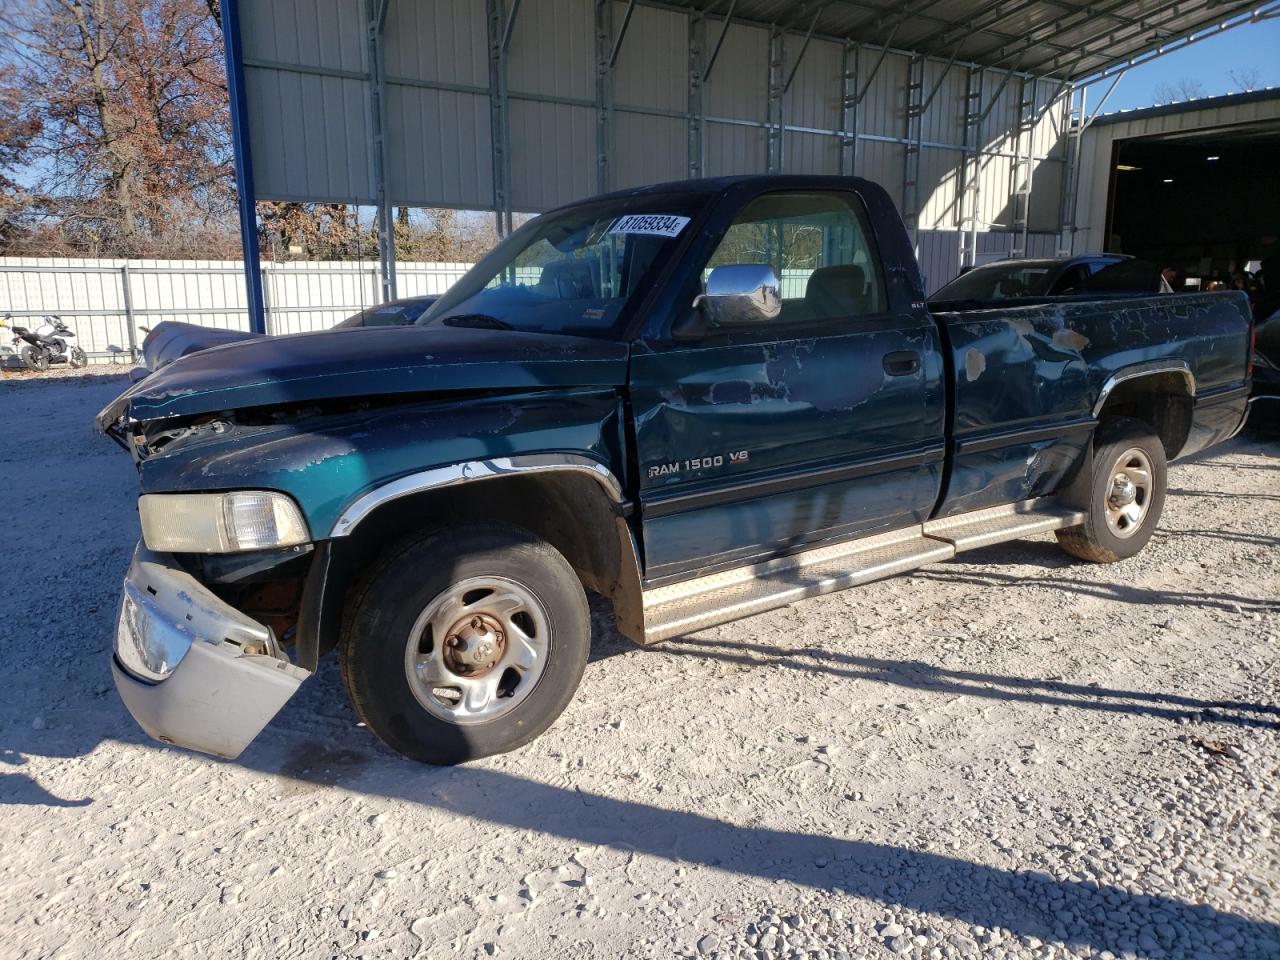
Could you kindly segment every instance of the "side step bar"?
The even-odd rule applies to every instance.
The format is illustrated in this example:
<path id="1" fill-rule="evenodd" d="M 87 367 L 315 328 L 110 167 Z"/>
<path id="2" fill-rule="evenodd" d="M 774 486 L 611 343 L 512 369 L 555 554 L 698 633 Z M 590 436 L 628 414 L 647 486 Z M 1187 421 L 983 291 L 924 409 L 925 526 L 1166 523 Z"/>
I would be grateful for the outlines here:
<path id="1" fill-rule="evenodd" d="M 934 562 L 950 559 L 958 552 L 1079 524 L 1086 518 L 1082 512 L 1065 509 L 1048 499 L 982 510 L 851 541 L 822 545 L 791 555 L 646 590 L 644 594 L 645 644 L 653 643 L 751 616 L 796 602 L 909 571 Z"/>

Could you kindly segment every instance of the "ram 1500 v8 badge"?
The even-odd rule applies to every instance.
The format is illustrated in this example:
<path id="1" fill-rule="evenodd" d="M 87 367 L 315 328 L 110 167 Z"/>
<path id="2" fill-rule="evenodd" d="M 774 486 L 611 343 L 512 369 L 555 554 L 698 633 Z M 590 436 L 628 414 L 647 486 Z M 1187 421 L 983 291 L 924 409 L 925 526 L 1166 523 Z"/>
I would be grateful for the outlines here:
<path id="1" fill-rule="evenodd" d="M 1244 294 L 1031 297 L 928 307 L 907 233 L 885 190 L 862 179 L 758 176 L 657 185 L 572 204 L 534 219 L 501 243 L 412 326 L 256 339 L 192 353 L 141 379 L 99 414 L 97 425 L 130 450 L 139 470 L 141 540 L 125 582 L 112 665 L 120 695 L 146 732 L 169 743 L 235 758 L 335 647 L 355 713 L 394 751 L 430 763 L 454 763 L 513 749 L 543 732 L 568 704 L 585 670 L 591 633 L 586 590 L 605 597 L 621 634 L 645 645 L 946 559 L 971 548 L 1050 530 L 1072 556 L 1102 563 L 1133 556 L 1149 541 L 1165 500 L 1166 463 L 1231 436 L 1246 414 L 1251 323 Z"/>

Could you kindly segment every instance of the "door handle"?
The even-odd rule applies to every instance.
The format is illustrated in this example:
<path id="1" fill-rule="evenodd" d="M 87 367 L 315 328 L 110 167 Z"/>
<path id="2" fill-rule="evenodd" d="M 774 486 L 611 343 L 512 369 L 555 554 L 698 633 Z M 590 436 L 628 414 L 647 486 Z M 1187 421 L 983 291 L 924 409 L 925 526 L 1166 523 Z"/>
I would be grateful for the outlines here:
<path id="1" fill-rule="evenodd" d="M 883 366 L 886 373 L 891 376 L 906 376 L 916 373 L 920 368 L 920 355 L 914 351 L 897 351 L 886 354 L 883 358 Z"/>

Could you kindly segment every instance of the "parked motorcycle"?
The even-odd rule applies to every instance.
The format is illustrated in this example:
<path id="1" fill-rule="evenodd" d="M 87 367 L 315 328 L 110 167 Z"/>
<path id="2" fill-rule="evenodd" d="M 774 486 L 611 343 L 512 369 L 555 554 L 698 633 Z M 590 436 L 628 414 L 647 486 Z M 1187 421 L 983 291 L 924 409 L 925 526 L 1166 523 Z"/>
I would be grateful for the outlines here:
<path id="1" fill-rule="evenodd" d="M 75 333 L 56 315 L 50 315 L 43 318 L 43 322 L 33 331 L 25 327 L 12 326 L 16 344 L 21 341 L 19 355 L 24 365 L 32 371 L 46 371 L 52 363 L 67 363 L 74 368 L 81 368 L 87 365 L 88 359 L 84 350 L 76 345 L 68 345 L 68 339 L 75 337 Z M 6 315 L 5 322 L 11 321 L 10 315 Z"/>

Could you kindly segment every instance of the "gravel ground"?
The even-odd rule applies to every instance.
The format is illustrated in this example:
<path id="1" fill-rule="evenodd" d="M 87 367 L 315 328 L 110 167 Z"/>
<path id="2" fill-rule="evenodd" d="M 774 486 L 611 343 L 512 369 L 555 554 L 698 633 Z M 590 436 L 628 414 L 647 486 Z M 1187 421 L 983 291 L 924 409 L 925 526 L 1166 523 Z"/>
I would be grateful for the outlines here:
<path id="1" fill-rule="evenodd" d="M 392 756 L 356 725 L 330 660 L 237 763 L 220 762 L 146 740 L 117 701 L 107 668 L 117 591 L 137 529 L 129 458 L 90 430 L 89 417 L 125 384 L 119 377 L 0 384 L 0 488 L 8 491 L 1 649 L 9 680 L 0 707 L 0 920 L 5 957 L 810 957 L 1280 957 L 1280 443 L 1248 435 L 1173 470 L 1162 528 L 1143 555 L 1112 567 L 1074 563 L 1046 536 L 970 553 L 963 559 L 644 650 L 619 639 L 599 618 L 597 648 L 578 696 L 554 728 L 521 752 L 452 770 L 421 767 Z"/>

